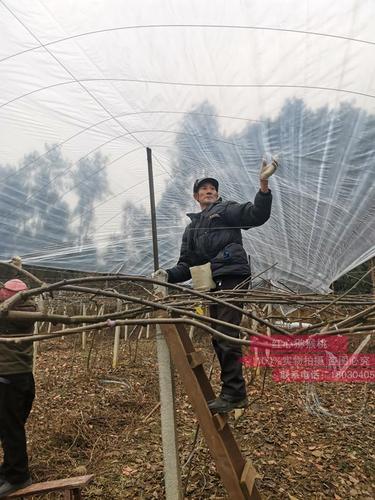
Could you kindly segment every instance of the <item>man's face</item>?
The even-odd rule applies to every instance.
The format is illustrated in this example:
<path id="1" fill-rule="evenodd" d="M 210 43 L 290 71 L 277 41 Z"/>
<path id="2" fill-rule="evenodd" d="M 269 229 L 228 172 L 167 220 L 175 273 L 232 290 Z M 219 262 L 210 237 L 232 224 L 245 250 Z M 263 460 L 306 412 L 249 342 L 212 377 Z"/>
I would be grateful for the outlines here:
<path id="1" fill-rule="evenodd" d="M 197 202 L 202 206 L 207 206 L 215 202 L 218 198 L 218 193 L 216 190 L 215 186 L 208 182 L 203 184 L 202 184 L 199 188 L 198 192 L 194 194 L 194 197 Z"/>

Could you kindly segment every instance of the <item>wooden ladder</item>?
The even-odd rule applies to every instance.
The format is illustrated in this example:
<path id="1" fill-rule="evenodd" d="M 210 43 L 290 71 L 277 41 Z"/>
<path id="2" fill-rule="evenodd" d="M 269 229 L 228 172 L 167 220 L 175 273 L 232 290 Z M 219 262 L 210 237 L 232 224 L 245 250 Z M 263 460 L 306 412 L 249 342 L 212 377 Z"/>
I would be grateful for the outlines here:
<path id="1" fill-rule="evenodd" d="M 164 335 L 170 350 L 172 360 L 175 368 L 179 374 L 183 385 L 196 415 L 212 457 L 215 461 L 217 470 L 231 500 L 257 500 L 262 499 L 255 484 L 257 473 L 251 462 L 244 459 L 230 429 L 227 415 L 212 414 L 208 407 L 207 402 L 216 398 L 213 389 L 203 367 L 204 357 L 202 352 L 196 351 L 189 337 L 188 332 L 183 324 L 161 324 L 161 330 Z M 164 313 L 158 313 L 163 317 Z"/>

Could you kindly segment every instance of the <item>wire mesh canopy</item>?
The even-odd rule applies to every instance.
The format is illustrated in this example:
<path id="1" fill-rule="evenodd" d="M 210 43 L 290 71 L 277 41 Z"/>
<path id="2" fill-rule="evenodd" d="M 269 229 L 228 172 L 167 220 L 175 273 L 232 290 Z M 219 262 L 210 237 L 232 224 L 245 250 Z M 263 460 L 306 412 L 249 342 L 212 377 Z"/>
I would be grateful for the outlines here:
<path id="1" fill-rule="evenodd" d="M 239 202 L 252 201 L 259 187 L 258 172 L 263 155 L 279 155 L 280 168 L 270 180 L 273 197 L 272 217 L 265 225 L 243 232 L 245 248 L 250 256 L 254 273 L 270 267 L 266 277 L 323 292 L 336 278 L 375 255 L 375 199 L 374 195 L 375 143 L 375 3 L 352 0 L 254 0 L 246 2 L 239 0 L 139 0 L 94 2 L 87 0 L 0 0 L 0 259 L 21 255 L 25 263 L 81 270 L 147 274 L 153 269 L 146 154 L 146 146 L 153 151 L 160 261 L 164 268 L 176 263 L 187 211 L 199 211 L 191 195 L 194 179 L 211 175 L 219 180 L 221 197 Z"/>

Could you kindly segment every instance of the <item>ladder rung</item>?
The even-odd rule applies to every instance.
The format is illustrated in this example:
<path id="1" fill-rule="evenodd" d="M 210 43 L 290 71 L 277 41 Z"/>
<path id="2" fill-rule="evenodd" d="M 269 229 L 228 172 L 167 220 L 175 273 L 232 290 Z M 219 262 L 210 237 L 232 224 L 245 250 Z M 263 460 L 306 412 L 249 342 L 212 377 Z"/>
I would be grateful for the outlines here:
<path id="1" fill-rule="evenodd" d="M 242 490 L 249 495 L 251 495 L 252 494 L 255 481 L 256 478 L 259 477 L 254 467 L 250 461 L 246 461 L 241 477 L 240 482 Z"/>
<path id="2" fill-rule="evenodd" d="M 228 416 L 225 414 L 214 414 L 212 417 L 213 420 L 216 428 L 219 431 L 223 430 L 223 429 L 227 423 L 228 419 Z"/>
<path id="3" fill-rule="evenodd" d="M 187 355 L 189 363 L 192 369 L 202 365 L 205 361 L 205 359 L 202 351 L 195 351 L 188 354 Z"/>

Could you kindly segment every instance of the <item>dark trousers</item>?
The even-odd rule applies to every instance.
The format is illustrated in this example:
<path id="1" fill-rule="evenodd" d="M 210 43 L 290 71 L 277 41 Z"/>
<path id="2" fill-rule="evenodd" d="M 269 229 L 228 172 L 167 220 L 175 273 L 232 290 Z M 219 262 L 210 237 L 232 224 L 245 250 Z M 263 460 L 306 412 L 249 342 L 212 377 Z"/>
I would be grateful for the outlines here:
<path id="1" fill-rule="evenodd" d="M 30 476 L 28 465 L 28 460 L 25 429 L 25 423 L 30 413 L 35 395 L 35 387 L 33 373 L 21 373 L 23 374 L 0 375 L 0 439 L 4 454 L 3 463 L 0 467 L 0 477 L 13 484 L 25 482 Z"/>
<path id="2" fill-rule="evenodd" d="M 218 358 L 221 369 L 221 381 L 222 383 L 221 396 L 228 400 L 234 400 L 246 398 L 246 389 L 243 375 L 241 357 L 242 359 L 242 348 L 240 344 L 234 344 L 214 336 L 212 342 Z M 226 306 L 214 305 L 210 307 L 210 317 L 236 325 L 240 325 L 242 313 Z M 220 278 L 215 278 L 216 286 L 215 291 L 232 289 L 245 280 L 247 276 L 224 276 Z M 213 324 L 212 327 L 224 334 L 238 338 L 240 332 L 229 327 Z M 236 305 L 242 308 L 243 303 L 236 303 Z M 248 288 L 248 283 L 240 288 Z"/>

